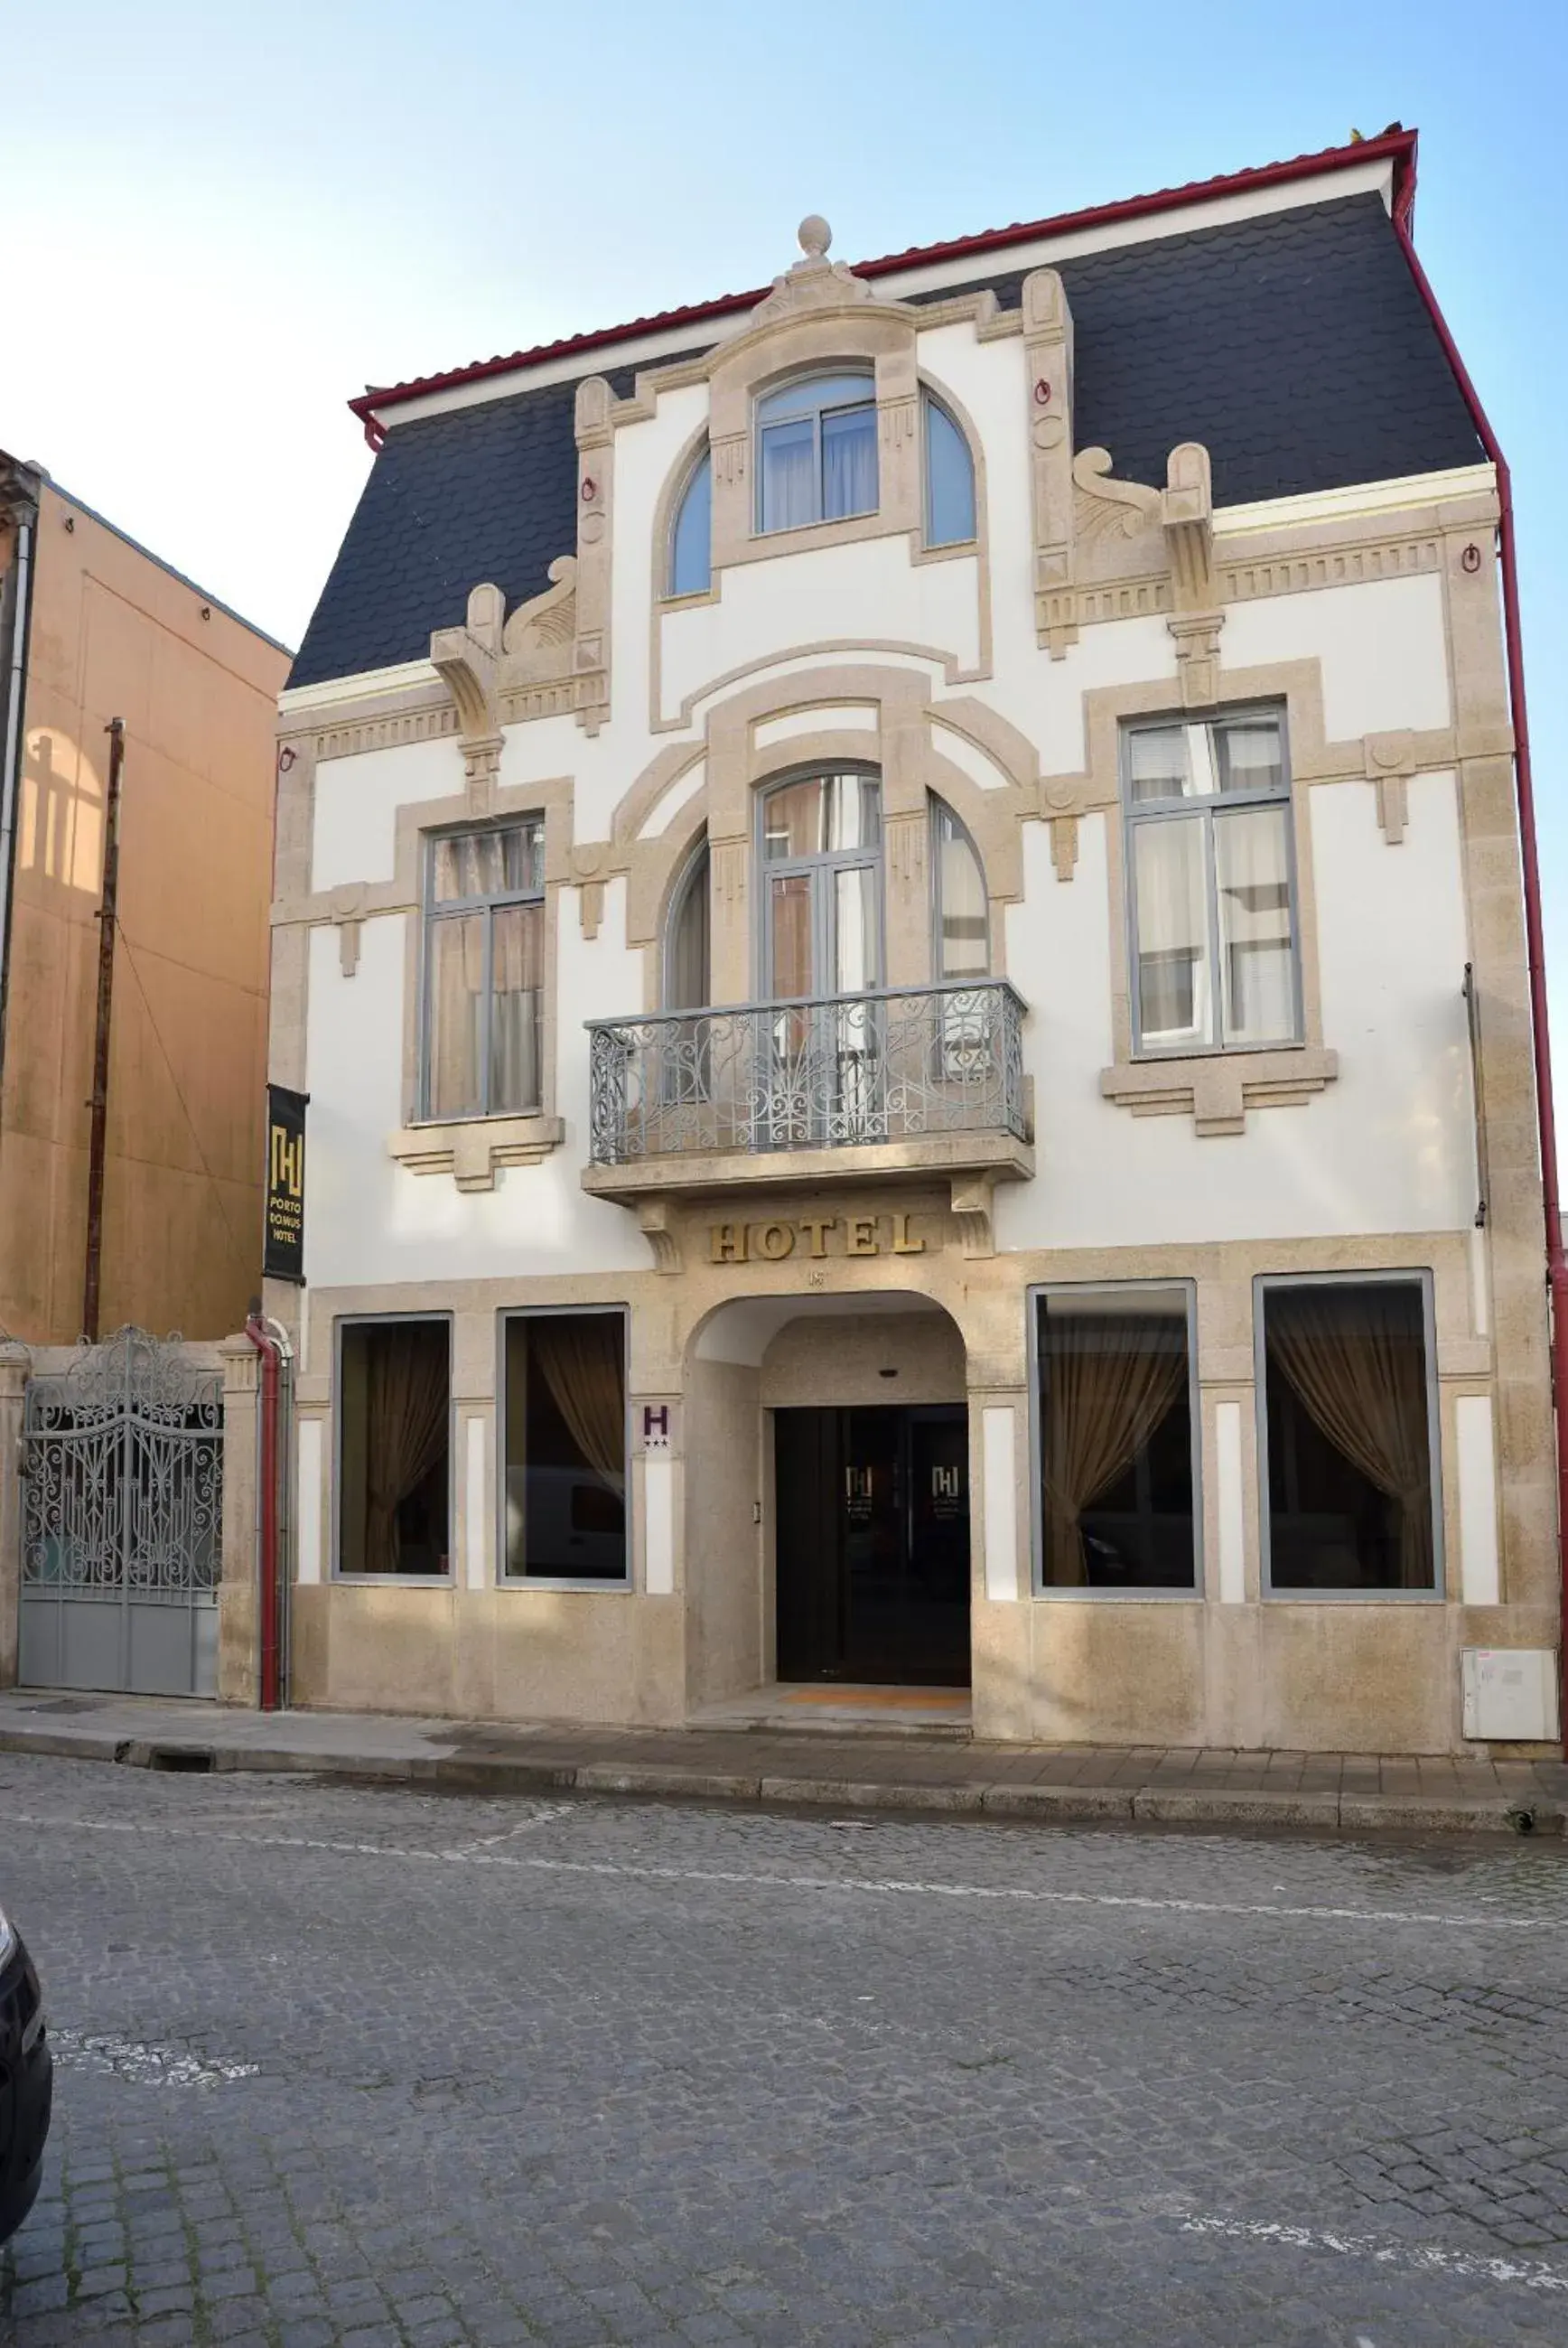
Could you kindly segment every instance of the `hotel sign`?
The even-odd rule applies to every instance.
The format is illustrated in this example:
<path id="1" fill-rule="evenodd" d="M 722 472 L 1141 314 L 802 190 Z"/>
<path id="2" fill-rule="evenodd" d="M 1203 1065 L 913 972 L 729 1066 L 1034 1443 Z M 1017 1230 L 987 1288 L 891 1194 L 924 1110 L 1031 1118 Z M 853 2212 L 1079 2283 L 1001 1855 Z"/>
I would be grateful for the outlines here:
<path id="1" fill-rule="evenodd" d="M 820 1261 L 829 1256 L 857 1257 L 925 1254 L 926 1240 L 910 1232 L 911 1213 L 904 1212 L 806 1217 L 761 1221 L 719 1221 L 709 1225 L 710 1260 L 713 1264 L 743 1264 L 755 1262 L 778 1262 L 795 1256 Z"/>
<path id="2" fill-rule="evenodd" d="M 303 1210 L 306 1095 L 276 1086 L 269 1086 L 263 1272 L 265 1276 L 303 1284 Z"/>

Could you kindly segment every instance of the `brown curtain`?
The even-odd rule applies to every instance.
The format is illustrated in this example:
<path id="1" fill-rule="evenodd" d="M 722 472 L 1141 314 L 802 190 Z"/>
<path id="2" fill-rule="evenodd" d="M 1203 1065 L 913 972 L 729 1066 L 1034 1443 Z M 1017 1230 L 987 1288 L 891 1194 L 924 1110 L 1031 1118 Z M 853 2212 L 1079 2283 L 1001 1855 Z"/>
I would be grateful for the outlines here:
<path id="1" fill-rule="evenodd" d="M 479 1110 L 480 1019 L 483 1003 L 485 915 L 480 913 L 443 919 L 432 924 L 430 948 L 433 959 L 430 1045 L 431 1049 L 430 1113 L 436 1117 L 471 1114 Z"/>
<path id="2" fill-rule="evenodd" d="M 449 1386 L 446 1331 L 431 1324 L 412 1323 L 384 1327 L 366 1334 L 366 1509 L 364 1570 L 374 1572 L 396 1572 L 401 1563 L 397 1510 L 425 1479 L 446 1448 Z"/>
<path id="3" fill-rule="evenodd" d="M 1047 1574 L 1051 1585 L 1086 1585 L 1090 1577 L 1080 1522 L 1081 1510 L 1122 1476 L 1180 1396 L 1187 1378 L 1185 1325 L 1170 1315 L 1054 1313 L 1047 1306 L 1044 1347 L 1044 1489 L 1048 1520 Z"/>
<path id="4" fill-rule="evenodd" d="M 1378 1489 L 1400 1503 L 1400 1584 L 1407 1589 L 1430 1589 L 1433 1578 L 1427 1379 L 1419 1295 L 1411 1288 L 1321 1286 L 1273 1292 L 1267 1301 L 1267 1352 L 1324 1436 Z"/>
<path id="5" fill-rule="evenodd" d="M 619 1315 L 582 1314 L 531 1318 L 527 1324 L 531 1362 L 541 1370 L 553 1397 L 585 1460 L 616 1495 L 624 1497 L 626 1443 L 622 1324 Z"/>

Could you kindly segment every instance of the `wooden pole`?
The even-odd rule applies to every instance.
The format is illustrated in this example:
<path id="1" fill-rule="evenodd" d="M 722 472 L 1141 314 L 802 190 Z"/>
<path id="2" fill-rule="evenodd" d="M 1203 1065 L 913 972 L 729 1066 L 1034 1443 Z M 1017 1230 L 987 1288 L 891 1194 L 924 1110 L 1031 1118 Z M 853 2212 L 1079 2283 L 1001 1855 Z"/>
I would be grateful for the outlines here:
<path id="1" fill-rule="evenodd" d="M 82 1326 L 85 1338 L 95 1343 L 99 1335 L 101 1259 L 110 1030 L 118 887 L 119 805 L 124 752 L 124 720 L 115 716 L 105 729 L 111 738 L 106 801 L 102 897 L 97 917 L 100 929 L 89 1147 L 86 1260 Z"/>

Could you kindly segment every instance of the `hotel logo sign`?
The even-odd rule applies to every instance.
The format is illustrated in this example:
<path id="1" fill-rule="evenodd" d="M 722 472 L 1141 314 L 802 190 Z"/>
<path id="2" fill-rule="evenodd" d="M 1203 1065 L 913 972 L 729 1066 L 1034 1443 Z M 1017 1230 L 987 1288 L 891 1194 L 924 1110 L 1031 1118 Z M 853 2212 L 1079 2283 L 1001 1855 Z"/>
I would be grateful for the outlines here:
<path id="1" fill-rule="evenodd" d="M 302 1250 L 305 1144 L 305 1116 L 308 1096 L 277 1086 L 268 1086 L 268 1158 L 266 1184 L 263 1274 L 302 1285 L 304 1280 Z"/>

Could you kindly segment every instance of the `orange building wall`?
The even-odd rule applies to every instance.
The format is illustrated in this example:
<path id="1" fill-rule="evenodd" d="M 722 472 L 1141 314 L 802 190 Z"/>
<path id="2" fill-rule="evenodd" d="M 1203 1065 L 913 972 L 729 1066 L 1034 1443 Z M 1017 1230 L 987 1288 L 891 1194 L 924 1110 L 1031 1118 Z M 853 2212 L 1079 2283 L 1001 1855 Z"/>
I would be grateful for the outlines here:
<path id="1" fill-rule="evenodd" d="M 0 1098 L 0 1327 L 28 1342 L 70 1342 L 80 1333 L 108 719 L 126 723 L 106 1166 L 100 1326 L 104 1334 L 124 1322 L 207 1339 L 236 1330 L 259 1287 L 276 699 L 290 657 L 46 484 L 40 499 L 13 893 L 9 985 Z"/>

